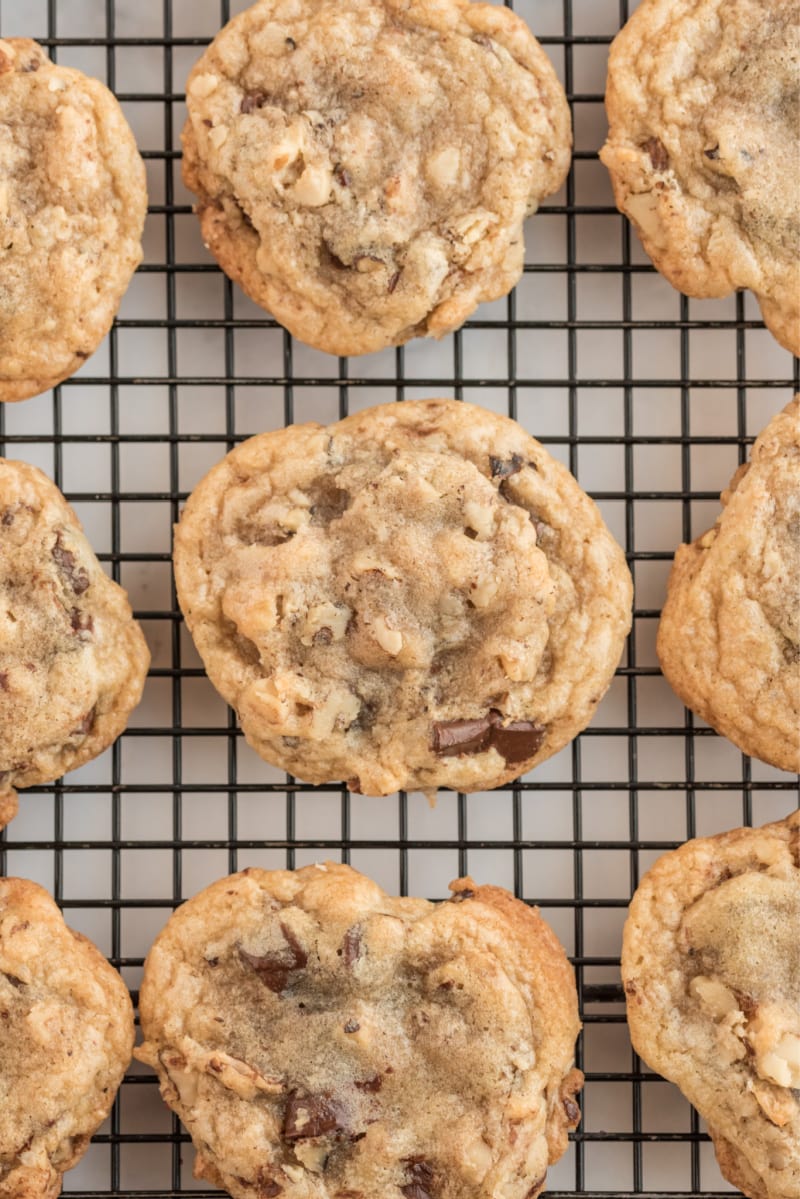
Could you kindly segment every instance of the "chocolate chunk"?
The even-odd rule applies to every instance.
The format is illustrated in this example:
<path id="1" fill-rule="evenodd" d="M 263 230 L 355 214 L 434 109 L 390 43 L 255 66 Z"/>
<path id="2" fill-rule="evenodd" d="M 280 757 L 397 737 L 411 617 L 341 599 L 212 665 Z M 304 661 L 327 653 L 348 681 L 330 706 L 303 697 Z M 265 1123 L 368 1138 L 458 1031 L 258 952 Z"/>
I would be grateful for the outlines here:
<path id="1" fill-rule="evenodd" d="M 652 166 L 655 171 L 662 172 L 668 169 L 669 165 L 669 156 L 667 151 L 662 142 L 657 137 L 651 137 L 642 144 L 641 148 L 646 151 L 650 158 Z"/>
<path id="2" fill-rule="evenodd" d="M 288 1097 L 284 1117 L 283 1138 L 290 1141 L 320 1137 L 345 1130 L 342 1120 L 342 1115 L 328 1095 L 303 1095 L 293 1090 Z"/>
<path id="3" fill-rule="evenodd" d="M 719 147 L 718 145 L 704 151 L 704 156 L 708 159 L 712 161 L 716 161 L 719 157 Z"/>
<path id="4" fill-rule="evenodd" d="M 5 527 L 9 527 L 14 523 L 15 515 L 15 511 L 9 508 L 4 511 L 2 517 L 2 525 Z"/>
<path id="5" fill-rule="evenodd" d="M 518 765 L 534 756 L 540 747 L 545 735 L 545 729 L 530 721 L 515 721 L 504 726 L 498 723 L 493 727 L 490 737 L 490 743 L 501 755 L 508 765 Z"/>
<path id="6" fill-rule="evenodd" d="M 513 453 L 509 459 L 503 459 L 493 456 L 489 458 L 491 473 L 492 478 L 506 478 L 520 471 L 525 464 L 523 458 L 518 453 Z"/>
<path id="7" fill-rule="evenodd" d="M 96 713 L 96 709 L 92 708 L 80 721 L 76 727 L 72 732 L 72 735 L 85 735 L 89 733 L 94 725 Z"/>
<path id="8" fill-rule="evenodd" d="M 269 98 L 267 93 L 260 91 L 261 90 L 245 94 L 240 104 L 240 111 L 244 114 L 250 114 L 261 108 L 267 103 Z"/>
<path id="9" fill-rule="evenodd" d="M 407 1184 L 400 1188 L 403 1195 L 408 1199 L 433 1199 L 432 1190 L 434 1175 L 432 1166 L 419 1156 L 405 1159 L 403 1163 L 406 1168 Z"/>
<path id="10" fill-rule="evenodd" d="M 285 43 L 288 49 L 292 51 L 296 49 L 297 42 L 291 37 L 285 37 Z"/>
<path id="11" fill-rule="evenodd" d="M 545 729 L 531 721 L 514 721 L 504 724 L 502 714 L 492 709 L 486 717 L 468 720 L 438 721 L 433 723 L 432 750 L 440 756 L 448 756 L 482 752 L 494 747 L 509 765 L 514 765 L 525 761 L 536 753 L 544 738 Z"/>
<path id="12" fill-rule="evenodd" d="M 255 971 L 261 982 L 277 995 L 286 990 L 291 972 L 303 968 L 307 963 L 307 955 L 291 929 L 281 921 L 280 927 L 287 944 L 288 949 L 278 954 L 253 955 L 240 946 L 238 951 L 242 960 Z"/>
<path id="13" fill-rule="evenodd" d="M 19 978 L 5 971 L 0 971 L 0 973 L 14 989 L 19 990 L 25 985 Z"/>
<path id="14" fill-rule="evenodd" d="M 64 547 L 61 532 L 56 536 L 56 542 L 51 552 L 52 557 L 67 580 L 75 595 L 82 595 L 90 587 L 90 581 L 87 571 L 82 567 L 76 565 L 75 554 Z"/>
<path id="15" fill-rule="evenodd" d="M 343 187 L 350 187 L 352 184 L 352 177 L 346 168 L 341 165 L 337 165 L 334 169 L 333 174 L 337 182 Z"/>
<path id="16" fill-rule="evenodd" d="M 393 295 L 402 274 L 402 269 L 399 269 L 393 273 L 389 280 L 388 287 L 388 293 Z"/>
<path id="17" fill-rule="evenodd" d="M 282 1186 L 273 1180 L 268 1180 L 259 1184 L 258 1193 L 258 1199 L 272 1199 L 284 1193 Z"/>
<path id="18" fill-rule="evenodd" d="M 360 925 L 353 925 L 345 934 L 340 952 L 344 963 L 348 967 L 352 967 L 359 959 L 361 955 L 361 938 L 362 934 Z"/>
<path id="19" fill-rule="evenodd" d="M 361 1091 L 371 1093 L 377 1093 L 382 1088 L 382 1078 L 380 1074 L 376 1074 L 375 1076 L 369 1079 L 355 1082 L 355 1087 Z"/>
<path id="20" fill-rule="evenodd" d="M 354 776 L 354 777 L 346 780 L 346 786 L 349 792 L 356 794 L 362 794 L 361 787 L 361 782 L 359 776 Z"/>
<path id="21" fill-rule="evenodd" d="M 321 475 L 314 480 L 308 489 L 311 505 L 310 511 L 313 525 L 327 525 L 332 521 L 341 517 L 351 504 L 351 497 L 348 491 L 339 487 L 335 479 L 329 475 Z"/>
<path id="22" fill-rule="evenodd" d="M 312 643 L 315 645 L 328 645 L 332 643 L 333 635 L 331 628 L 324 626 L 316 631 L 312 638 Z"/>
<path id="23" fill-rule="evenodd" d="M 432 745 L 434 752 L 440 756 L 448 756 L 480 752 L 488 748 L 489 735 L 491 724 L 488 717 L 482 718 L 434 722 Z"/>
<path id="24" fill-rule="evenodd" d="M 474 898 L 476 892 L 470 889 L 465 889 L 456 893 L 451 897 L 450 902 L 455 903 L 459 903 Z"/>
<path id="25" fill-rule="evenodd" d="M 360 1023 L 353 1019 L 348 1019 L 343 1027 L 343 1031 L 348 1034 L 352 1034 L 360 1030 Z"/>
<path id="26" fill-rule="evenodd" d="M 733 991 L 739 1008 L 749 1020 L 758 1011 L 759 1003 L 751 996 L 743 992 Z"/>
<path id="27" fill-rule="evenodd" d="M 573 1128 L 579 1123 L 581 1114 L 578 1106 L 570 1096 L 563 1099 L 563 1106 L 568 1125 Z"/>
<path id="28" fill-rule="evenodd" d="M 90 614 L 81 612 L 78 608 L 73 607 L 70 614 L 70 622 L 72 630 L 78 636 L 80 640 L 90 640 L 94 627 L 93 618 Z"/>

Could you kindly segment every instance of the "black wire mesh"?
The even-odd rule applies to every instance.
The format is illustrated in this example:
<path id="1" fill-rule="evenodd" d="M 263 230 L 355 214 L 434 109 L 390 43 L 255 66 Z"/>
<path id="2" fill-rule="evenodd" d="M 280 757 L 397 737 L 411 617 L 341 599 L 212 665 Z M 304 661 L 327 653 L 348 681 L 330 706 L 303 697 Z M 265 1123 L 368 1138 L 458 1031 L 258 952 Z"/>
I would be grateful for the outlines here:
<path id="1" fill-rule="evenodd" d="M 351 862 L 399 891 L 441 896 L 450 878 L 470 871 L 539 904 L 567 946 L 576 967 L 585 1027 L 577 1054 L 587 1078 L 583 1123 L 550 1178 L 550 1195 L 620 1196 L 726 1192 L 699 1120 L 673 1088 L 647 1071 L 629 1047 L 618 970 L 619 935 L 629 895 L 651 860 L 691 836 L 783 816 L 798 803 L 794 779 L 743 757 L 681 708 L 659 675 L 653 648 L 659 607 L 674 546 L 714 521 L 718 494 L 761 426 L 798 390 L 798 365 L 766 335 L 750 296 L 702 305 L 679 296 L 653 271 L 614 205 L 595 151 L 603 136 L 602 95 L 608 43 L 629 13 L 625 0 L 516 0 L 560 71 L 573 108 L 577 147 L 568 184 L 528 226 L 528 264 L 521 285 L 438 346 L 417 344 L 365 359 L 337 361 L 302 347 L 238 293 L 205 253 L 178 170 L 184 78 L 201 48 L 242 3 L 189 0 L 0 0 L 0 33 L 38 37 L 57 60 L 103 78 L 122 101 L 147 163 L 151 202 L 144 259 L 106 344 L 75 377 L 40 399 L 0 407 L 1 452 L 40 464 L 68 494 L 112 575 L 127 587 L 155 654 L 144 701 L 126 734 L 105 756 L 65 779 L 22 796 L 20 815 L 0 839 L 0 870 L 35 878 L 53 891 L 71 924 L 98 942 L 136 992 L 146 949 L 174 905 L 216 877 L 248 864 L 291 867 L 329 855 Z M 181 624 L 169 573 L 169 530 L 188 491 L 210 465 L 244 436 L 299 419 L 333 420 L 366 403 L 450 393 L 517 417 L 574 470 L 626 548 L 637 587 L 634 632 L 614 683 L 592 727 L 540 771 L 490 796 L 441 795 L 435 812 L 417 795 L 379 801 L 297 783 L 255 759 L 208 683 Z M 64 1187 L 79 1195 L 191 1195 L 208 1189 L 192 1181 L 189 1140 L 159 1099 L 153 1076 L 133 1065 L 108 1122 Z"/>

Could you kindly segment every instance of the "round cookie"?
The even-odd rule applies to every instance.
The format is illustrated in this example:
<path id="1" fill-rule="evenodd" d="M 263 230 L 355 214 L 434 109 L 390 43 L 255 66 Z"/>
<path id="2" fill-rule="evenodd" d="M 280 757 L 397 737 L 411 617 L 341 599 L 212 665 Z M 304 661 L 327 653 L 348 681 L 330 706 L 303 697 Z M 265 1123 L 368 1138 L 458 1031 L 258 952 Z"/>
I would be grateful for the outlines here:
<path id="1" fill-rule="evenodd" d="M 219 881 L 189 901 L 173 915 L 148 956 L 139 1004 L 145 1043 L 135 1054 L 158 1071 L 162 1094 L 187 1127 L 198 1151 L 196 1173 L 240 1199 L 373 1199 L 484 1199 L 535 1199 L 544 1187 L 547 1167 L 561 1156 L 580 1114 L 574 1098 L 583 1076 L 571 1067 L 579 1025 L 575 979 L 560 943 L 540 915 L 502 889 L 458 879 L 449 902 L 391 897 L 349 866 L 329 863 L 292 872 L 251 869 Z"/>
<path id="2" fill-rule="evenodd" d="M 524 257 L 523 219 L 560 186 L 570 166 L 571 130 L 566 97 L 549 61 L 524 22 L 506 7 L 455 0 L 260 0 L 223 29 L 190 73 L 187 85 L 188 120 L 183 133 L 184 182 L 197 196 L 203 239 L 226 273 L 303 342 L 334 354 L 361 354 L 400 344 L 415 336 L 441 336 L 459 327 L 479 303 L 506 295 L 521 277 Z"/>
<path id="3" fill-rule="evenodd" d="M 624 931 L 622 971 L 631 1037 L 636 1051 L 655 1070 L 677 1084 L 707 1122 L 723 1175 L 751 1199 L 797 1199 L 800 1189 L 800 827 L 800 810 L 785 820 L 759 829 L 743 828 L 714 837 L 694 840 L 663 856 L 644 877 L 632 901 Z"/>
<path id="4" fill-rule="evenodd" d="M 787 771 L 800 772 L 800 400 L 799 396 L 771 421 L 755 442 L 749 463 L 739 468 L 721 499 L 724 508 L 714 528 L 676 552 L 658 632 L 657 649 L 664 675 L 685 704 L 746 753 Z"/>
<path id="5" fill-rule="evenodd" d="M 429 400 L 385 405 L 360 412 L 330 427 L 308 423 L 257 436 L 238 446 L 196 486 L 176 530 L 174 564 L 179 601 L 210 679 L 237 713 L 248 741 L 265 759 L 312 783 L 344 779 L 351 790 L 379 796 L 401 789 L 433 790 L 442 785 L 469 792 L 503 785 L 559 750 L 588 723 L 616 668 L 631 621 L 631 581 L 622 552 L 577 481 L 513 420 L 455 400 Z"/>
<path id="6" fill-rule="evenodd" d="M 611 130 L 600 157 L 610 171 L 617 205 L 634 222 L 645 249 L 660 272 L 680 291 L 699 298 L 723 296 L 743 287 L 756 293 L 766 324 L 783 347 L 800 354 L 800 138 L 800 11 L 793 0 L 644 0 L 611 46 L 606 103 Z"/>
<path id="7" fill-rule="evenodd" d="M 0 828 L 17 812 L 15 789 L 52 781 L 100 754 L 121 734 L 142 693 L 150 657 L 141 629 L 134 620 L 125 592 L 104 573 L 83 533 L 76 516 L 56 486 L 39 470 L 23 463 L 0 459 Z"/>
<path id="8" fill-rule="evenodd" d="M 0 1198 L 5 1199 L 53 1199 L 61 1191 L 62 1175 L 82 1157 L 94 1132 L 108 1115 L 132 1053 L 134 1038 L 133 1008 L 122 979 L 90 941 L 69 929 L 49 894 L 33 882 L 10 878 L 0 880 Z"/>
<path id="9" fill-rule="evenodd" d="M 0 401 L 20 400 L 51 388 L 81 367 L 107 334 L 123 295 L 142 256 L 141 239 L 147 204 L 145 170 L 131 131 L 114 96 L 104 85 L 76 70 L 53 64 L 39 45 L 27 38 L 0 39 L 0 273 Z"/>

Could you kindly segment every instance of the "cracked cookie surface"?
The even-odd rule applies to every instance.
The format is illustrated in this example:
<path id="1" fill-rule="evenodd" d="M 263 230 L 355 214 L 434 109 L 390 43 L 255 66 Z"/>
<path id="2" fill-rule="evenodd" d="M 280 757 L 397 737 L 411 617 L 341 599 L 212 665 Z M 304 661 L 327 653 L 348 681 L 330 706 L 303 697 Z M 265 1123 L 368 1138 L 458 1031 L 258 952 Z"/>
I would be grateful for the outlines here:
<path id="1" fill-rule="evenodd" d="M 611 46 L 606 102 L 611 132 L 600 156 L 611 174 L 617 204 L 633 221 L 653 262 L 674 286 L 692 297 L 717 297 L 745 287 L 756 293 L 766 324 L 780 343 L 795 354 L 800 353 L 800 188 L 800 13 L 794 0 L 645 0 Z"/>
<path id="2" fill-rule="evenodd" d="M 550 62 L 522 20 L 506 8 L 463 0 L 263 0 L 229 22 L 192 70 L 187 83 L 188 120 L 183 135 L 185 183 L 196 195 L 204 240 L 225 271 L 298 338 L 334 354 L 362 354 L 424 335 L 440 336 L 460 326 L 477 304 L 509 293 L 523 272 L 523 219 L 560 186 L 569 168 L 571 137 L 568 104 Z"/>
<path id="3" fill-rule="evenodd" d="M 175 534 L 175 576 L 181 608 L 212 682 L 237 712 L 249 743 L 267 760 L 312 783 L 344 779 L 352 790 L 381 796 L 400 788 L 430 790 L 442 785 L 470 791 L 499 786 L 558 751 L 587 724 L 612 678 L 630 625 L 631 581 L 622 552 L 577 481 L 513 420 L 449 399 L 390 404 L 366 410 L 329 427 L 309 423 L 254 437 L 231 452 L 193 491 Z"/>
<path id="4" fill-rule="evenodd" d="M 22 879 L 0 879 L 0 1198 L 5 1199 L 52 1199 L 60 1193 L 62 1176 L 84 1153 L 91 1137 L 108 1114 L 131 1057 L 134 1038 L 133 1010 L 125 983 L 91 942 L 67 927 L 57 906 L 45 889 Z"/>
<path id="5" fill-rule="evenodd" d="M 141 258 L 141 238 L 147 203 L 144 165 L 117 100 L 105 86 L 82 72 L 53 64 L 39 45 L 28 39 L 0 40 L 0 268 L 3 284 L 0 294 L 0 400 L 19 400 L 49 389 L 79 369 L 106 335 L 132 275 Z"/>
<path id="6" fill-rule="evenodd" d="M 0 827 L 16 813 L 16 789 L 51 781 L 97 756 L 120 735 L 140 698 L 149 663 L 149 653 L 141 630 L 134 620 L 125 592 L 104 573 L 63 494 L 41 471 L 23 463 L 0 459 Z"/>
<path id="7" fill-rule="evenodd" d="M 724 508 L 714 528 L 676 552 L 658 632 L 658 655 L 667 680 L 684 703 L 745 752 L 784 770 L 800 771 L 800 400 L 799 396 L 771 421 L 754 443 L 749 463 L 739 469 L 721 498 Z"/>
<path id="8" fill-rule="evenodd" d="M 622 971 L 631 1036 L 636 1050 L 650 1066 L 677 1084 L 707 1122 L 724 1175 L 752 1199 L 796 1199 L 800 1192 L 800 842 L 800 810 L 783 821 L 757 829 L 746 828 L 690 842 L 661 858 L 643 879 L 633 899 L 624 932 Z"/>
<path id="9" fill-rule="evenodd" d="M 538 913 L 499 888 L 458 880 L 447 903 L 387 896 L 374 882 L 345 865 L 329 863 L 292 872 L 251 869 L 217 882 L 176 911 L 148 955 L 140 1002 L 144 1044 L 136 1055 L 158 1070 L 164 1100 L 180 1115 L 198 1150 L 196 1173 L 241 1199 L 266 1196 L 287 1199 L 417 1199 L 534 1199 L 543 1188 L 548 1164 L 559 1158 L 580 1115 L 574 1099 L 583 1077 L 571 1067 L 579 1024 L 574 976 L 559 941 Z"/>

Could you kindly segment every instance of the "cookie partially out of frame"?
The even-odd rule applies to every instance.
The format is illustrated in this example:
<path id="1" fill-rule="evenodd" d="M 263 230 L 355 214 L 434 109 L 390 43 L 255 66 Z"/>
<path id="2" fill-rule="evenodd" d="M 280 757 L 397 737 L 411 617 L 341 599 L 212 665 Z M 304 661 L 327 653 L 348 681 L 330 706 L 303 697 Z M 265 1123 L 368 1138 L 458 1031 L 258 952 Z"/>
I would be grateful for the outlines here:
<path id="1" fill-rule="evenodd" d="M 56 485 L 39 470 L 24 463 L 0 459 L 0 828 L 12 818 L 18 805 L 15 789 L 50 782 L 102 753 L 121 733 L 142 692 L 150 658 L 144 637 L 132 614 L 125 591 L 105 575 L 74 514 Z"/>
<path id="2" fill-rule="evenodd" d="M 0 1199 L 55 1199 L 61 1189 L 62 1175 L 82 1157 L 94 1132 L 108 1115 L 132 1052 L 134 1037 L 133 1010 L 125 983 L 92 943 L 66 926 L 60 911 L 46 891 L 30 881 L 0 878 Z"/>
<path id="3" fill-rule="evenodd" d="M 101 83 L 79 71 L 52 63 L 42 48 L 27 38 L 0 39 L 0 353 L 0 401 L 20 400 L 51 388 L 80 368 L 106 335 L 131 277 L 142 257 L 141 238 L 147 203 L 144 165 L 116 97 Z"/>
<path id="4" fill-rule="evenodd" d="M 600 156 L 610 172 L 618 207 L 631 218 L 652 261 L 674 286 L 692 297 L 718 297 L 744 287 L 755 292 L 768 328 L 783 346 L 800 354 L 800 113 L 800 12 L 795 0 L 644 0 L 611 47 L 606 103 L 611 131 Z"/>
<path id="5" fill-rule="evenodd" d="M 195 488 L 176 530 L 174 564 L 180 605 L 212 682 L 237 712 L 249 743 L 267 760 L 310 782 L 345 780 L 352 790 L 380 796 L 400 788 L 432 790 L 442 785 L 468 791 L 500 786 L 558 751 L 588 723 L 616 668 L 631 621 L 631 582 L 622 551 L 574 477 L 514 421 L 454 400 L 395 403 L 363 411 L 327 428 L 311 423 L 257 436 L 237 447 Z"/>
<path id="6" fill-rule="evenodd" d="M 187 84 L 188 120 L 183 133 L 184 181 L 196 195 L 204 241 L 228 275 L 302 341 L 333 354 L 361 354 L 402 343 L 414 336 L 441 336 L 460 326 L 479 303 L 506 295 L 521 277 L 524 256 L 523 219 L 562 184 L 569 166 L 571 138 L 568 104 L 549 60 L 523 21 L 506 7 L 460 0 L 262 0 L 230 21 L 191 71 Z"/>
<path id="7" fill-rule="evenodd" d="M 583 1078 L 572 1066 L 579 1021 L 573 972 L 556 937 L 538 913 L 499 888 L 458 879 L 449 902 L 389 897 L 380 887 L 348 866 L 329 863 L 292 872 L 251 869 L 216 882 L 175 912 L 148 956 L 139 1003 L 145 1043 L 136 1054 L 158 1072 L 163 1096 L 187 1127 L 198 1151 L 196 1173 L 240 1199 L 480 1199 L 536 1199 L 544 1186 L 547 1166 L 559 1158 L 580 1115 L 574 1098 Z"/>
<path id="8" fill-rule="evenodd" d="M 800 400 L 798 396 L 768 424 L 753 446 L 750 462 L 739 469 L 721 498 L 724 508 L 713 529 L 677 550 L 659 628 L 657 646 L 663 673 L 684 703 L 745 752 L 784 770 L 800 771 Z"/>
<path id="9" fill-rule="evenodd" d="M 758 829 L 744 828 L 713 837 L 694 840 L 661 858 L 643 879 L 633 899 L 624 932 L 622 968 L 631 1036 L 636 1050 L 652 1068 L 677 1084 L 707 1122 L 724 1176 L 751 1199 L 796 1199 L 800 1192 L 800 810 L 783 821 Z"/>

